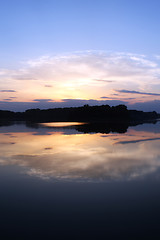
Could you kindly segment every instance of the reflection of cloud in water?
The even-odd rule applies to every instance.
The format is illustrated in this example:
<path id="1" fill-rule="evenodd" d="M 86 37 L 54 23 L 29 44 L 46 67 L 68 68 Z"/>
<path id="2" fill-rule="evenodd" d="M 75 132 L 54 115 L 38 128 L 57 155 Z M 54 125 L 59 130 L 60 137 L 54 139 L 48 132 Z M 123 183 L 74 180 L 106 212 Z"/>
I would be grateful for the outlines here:
<path id="1" fill-rule="evenodd" d="M 55 133 L 51 135 L 34 135 L 31 133 L 14 133 L 16 136 L 16 144 L 12 146 L 9 141 L 9 136 L 4 134 L 0 134 L 6 144 L 0 145 L 0 163 L 4 165 L 15 165 L 22 166 L 27 168 L 26 172 L 30 175 L 40 177 L 44 179 L 49 178 L 61 179 L 100 180 L 132 179 L 146 175 L 155 171 L 160 167 L 160 151 L 159 144 L 160 134 L 143 132 L 130 130 L 130 132 L 123 134 L 108 134 L 106 138 L 101 137 L 101 134 L 91 134 L 64 135 L 61 133 Z M 129 142 L 131 144 L 120 144 Z"/>
<path id="2" fill-rule="evenodd" d="M 47 148 L 44 148 L 44 150 L 51 150 L 53 148 L 49 147 L 45 147 Z"/>
<path id="3" fill-rule="evenodd" d="M 147 139 L 142 139 L 130 141 L 121 141 L 115 143 L 117 144 L 126 144 L 135 143 L 149 141 L 160 140 L 160 138 L 149 138 Z"/>
<path id="4" fill-rule="evenodd" d="M 0 142 L 0 145 L 6 145 L 13 144 L 17 144 L 14 142 Z"/>

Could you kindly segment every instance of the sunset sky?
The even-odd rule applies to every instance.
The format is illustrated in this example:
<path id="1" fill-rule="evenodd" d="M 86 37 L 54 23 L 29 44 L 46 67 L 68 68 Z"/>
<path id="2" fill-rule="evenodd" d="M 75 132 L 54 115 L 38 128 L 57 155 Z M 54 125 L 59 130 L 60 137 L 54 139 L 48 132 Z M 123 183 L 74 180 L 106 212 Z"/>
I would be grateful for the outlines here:
<path id="1" fill-rule="evenodd" d="M 111 105 L 126 104 L 129 109 L 139 109 L 147 111 L 153 110 L 160 111 L 160 0 L 154 0 L 71 0 L 0 0 L 0 109 L 5 109 L 17 111 L 23 111 L 29 108 L 45 108 L 75 106 L 81 106 L 85 104 L 94 105 L 107 104 Z"/>

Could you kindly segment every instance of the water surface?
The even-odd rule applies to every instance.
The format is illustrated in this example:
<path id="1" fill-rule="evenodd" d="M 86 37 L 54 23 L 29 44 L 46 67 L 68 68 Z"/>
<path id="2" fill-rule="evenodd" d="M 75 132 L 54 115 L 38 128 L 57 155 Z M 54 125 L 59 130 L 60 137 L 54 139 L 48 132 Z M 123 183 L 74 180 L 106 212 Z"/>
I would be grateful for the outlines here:
<path id="1" fill-rule="evenodd" d="M 74 123 L 69 126 L 65 124 L 40 124 L 36 125 L 18 124 L 0 127 L 0 188 L 1 192 L 0 205 L 1 216 L 0 225 L 0 235 L 2 239 L 10 239 L 14 237 L 17 239 L 50 239 L 63 237 L 86 239 L 96 237 L 99 239 L 103 237 L 111 239 L 115 239 L 119 238 L 126 239 L 151 239 L 160 237 L 159 230 L 160 218 L 159 220 L 160 206 L 160 122 L 156 124 L 146 124 L 128 128 L 127 132 L 119 134 L 115 132 L 111 132 L 107 134 L 95 131 L 84 134 L 81 128 L 77 128 L 78 125 Z"/>

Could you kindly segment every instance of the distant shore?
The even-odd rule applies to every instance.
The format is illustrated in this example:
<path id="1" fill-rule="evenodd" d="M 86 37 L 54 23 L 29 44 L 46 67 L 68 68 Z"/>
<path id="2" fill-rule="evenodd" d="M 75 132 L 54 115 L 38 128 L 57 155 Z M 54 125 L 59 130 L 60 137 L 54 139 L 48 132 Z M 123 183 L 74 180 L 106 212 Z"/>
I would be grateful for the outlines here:
<path id="1" fill-rule="evenodd" d="M 68 122 L 76 122 L 74 121 L 83 122 L 91 122 L 89 123 L 97 122 L 121 124 L 124 123 L 131 124 L 135 124 L 138 122 L 144 122 L 155 121 L 160 118 L 160 114 L 154 111 L 152 112 L 146 112 L 134 110 L 128 110 L 125 105 L 119 105 L 110 107 L 109 105 L 93 106 L 85 105 L 81 107 L 58 108 L 42 109 L 44 110 L 38 109 L 29 109 L 24 112 L 16 112 L 5 110 L 0 110 L 0 121 L 20 121 L 43 122 Z"/>

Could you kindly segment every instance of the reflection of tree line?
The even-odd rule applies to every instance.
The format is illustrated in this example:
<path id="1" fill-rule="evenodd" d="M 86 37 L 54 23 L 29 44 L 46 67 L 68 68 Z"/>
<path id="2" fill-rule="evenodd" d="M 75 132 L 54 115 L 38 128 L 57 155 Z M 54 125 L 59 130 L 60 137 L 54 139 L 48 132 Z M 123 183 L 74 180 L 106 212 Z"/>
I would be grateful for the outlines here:
<path id="1" fill-rule="evenodd" d="M 41 122 L 64 121 L 71 121 L 94 122 L 98 122 L 115 123 L 116 129 L 119 124 L 125 124 L 129 125 L 132 121 L 132 124 L 136 122 L 140 122 L 157 119 L 159 115 L 155 112 L 147 112 L 132 110 L 127 110 L 127 106 L 123 105 L 114 106 L 110 107 L 109 105 L 95 106 L 85 105 L 81 107 L 59 108 L 47 109 L 43 110 L 37 109 L 29 109 L 24 112 L 20 112 L 6 111 L 0 110 L 0 120 L 4 122 L 8 120 L 23 121 Z"/>
<path id="2" fill-rule="evenodd" d="M 125 123 L 102 123 L 98 122 L 100 123 L 90 123 L 82 125 L 76 126 L 76 130 L 80 132 L 87 133 L 98 133 L 109 134 L 110 132 L 123 133 L 127 132 L 127 130 L 129 126 L 129 124 Z"/>

